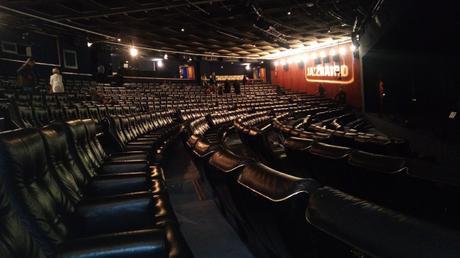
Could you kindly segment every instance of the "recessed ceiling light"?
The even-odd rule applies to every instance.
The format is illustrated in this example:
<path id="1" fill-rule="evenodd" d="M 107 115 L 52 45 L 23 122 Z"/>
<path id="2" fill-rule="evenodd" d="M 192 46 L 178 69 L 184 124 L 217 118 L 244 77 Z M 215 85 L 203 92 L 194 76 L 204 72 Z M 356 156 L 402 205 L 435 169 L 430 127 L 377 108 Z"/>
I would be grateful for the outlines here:
<path id="1" fill-rule="evenodd" d="M 289 11 L 288 10 L 287 15 L 291 15 L 291 11 Z"/>
<path id="2" fill-rule="evenodd" d="M 181 28 L 181 32 L 184 32 L 186 30 L 183 28 Z"/>

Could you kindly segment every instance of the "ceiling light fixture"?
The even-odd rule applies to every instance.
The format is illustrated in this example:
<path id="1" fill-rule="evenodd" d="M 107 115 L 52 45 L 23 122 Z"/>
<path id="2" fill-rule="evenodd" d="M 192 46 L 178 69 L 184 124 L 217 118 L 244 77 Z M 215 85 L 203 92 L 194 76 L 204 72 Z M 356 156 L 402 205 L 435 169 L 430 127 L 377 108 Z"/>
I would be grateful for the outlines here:
<path id="1" fill-rule="evenodd" d="M 158 60 L 157 63 L 158 67 L 161 67 L 159 68 L 163 67 L 164 64 L 162 60 Z"/>
<path id="2" fill-rule="evenodd" d="M 132 57 L 136 57 L 138 54 L 138 49 L 137 49 L 133 46 L 132 46 L 129 51 L 129 52 Z"/>
<path id="3" fill-rule="evenodd" d="M 117 38 L 117 41 L 120 42 L 123 40 L 121 38 Z"/>
<path id="4" fill-rule="evenodd" d="M 181 32 L 185 32 L 185 29 L 183 28 L 181 28 Z"/>
<path id="5" fill-rule="evenodd" d="M 342 46 L 339 50 L 340 55 L 342 56 L 346 55 L 346 49 L 343 47 Z"/>
<path id="6" fill-rule="evenodd" d="M 287 15 L 291 15 L 291 11 L 289 11 L 288 10 Z"/>
<path id="7" fill-rule="evenodd" d="M 164 59 L 167 60 L 168 58 L 168 54 L 164 54 Z"/>
<path id="8" fill-rule="evenodd" d="M 87 47 L 91 47 L 93 44 L 93 43 L 88 41 L 87 43 Z"/>

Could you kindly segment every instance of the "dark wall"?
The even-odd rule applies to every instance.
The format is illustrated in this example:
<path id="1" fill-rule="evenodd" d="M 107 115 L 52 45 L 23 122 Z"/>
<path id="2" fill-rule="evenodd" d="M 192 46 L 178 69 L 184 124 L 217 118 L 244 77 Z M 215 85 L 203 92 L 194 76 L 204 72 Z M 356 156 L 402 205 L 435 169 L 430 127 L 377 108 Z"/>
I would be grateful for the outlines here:
<path id="1" fill-rule="evenodd" d="M 385 112 L 401 117 L 405 120 L 415 116 L 423 116 L 427 118 L 446 117 L 450 111 L 454 111 L 460 100 L 460 78 L 458 74 L 458 61 L 460 56 L 453 31 L 458 31 L 459 22 L 456 15 L 457 11 L 447 6 L 426 4 L 417 2 L 412 9 L 406 11 L 398 24 L 389 30 L 369 51 L 363 58 L 364 87 L 366 110 L 374 113 L 379 110 L 378 84 L 379 78 L 383 80 L 386 93 L 384 104 Z"/>
<path id="2" fill-rule="evenodd" d="M 39 63 L 46 63 L 43 65 L 37 65 L 36 69 L 40 77 L 48 77 L 53 66 L 59 66 L 63 72 L 84 73 L 91 73 L 91 55 L 90 50 L 86 44 L 86 40 L 77 36 L 73 37 L 69 36 L 56 36 L 16 30 L 7 29 L 2 27 L 0 30 L 0 41 L 7 41 L 16 43 L 18 46 L 19 54 L 11 54 L 0 51 L 0 64 L 1 73 L 5 75 L 14 75 L 23 62 L 26 58 L 26 53 L 25 48 L 30 46 L 33 58 Z M 76 51 L 77 55 L 78 69 L 68 69 L 64 68 L 63 53 L 64 49 Z M 21 62 L 11 61 L 17 60 Z"/>
<path id="3" fill-rule="evenodd" d="M 200 66 L 201 74 L 205 74 L 209 76 L 212 72 L 215 72 L 217 76 L 218 75 L 240 75 L 244 74 L 248 76 L 252 77 L 252 72 L 251 70 L 247 71 L 244 64 L 243 66 L 241 62 L 235 62 L 232 64 L 231 62 L 215 61 L 209 61 L 203 60 L 201 61 L 200 62 Z"/>

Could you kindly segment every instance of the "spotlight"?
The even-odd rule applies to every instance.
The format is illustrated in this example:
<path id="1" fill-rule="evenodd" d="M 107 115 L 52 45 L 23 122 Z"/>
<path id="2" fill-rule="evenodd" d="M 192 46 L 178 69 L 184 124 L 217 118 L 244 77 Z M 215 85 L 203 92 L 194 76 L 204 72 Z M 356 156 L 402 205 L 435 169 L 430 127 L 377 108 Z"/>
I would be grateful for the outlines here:
<path id="1" fill-rule="evenodd" d="M 188 62 L 191 62 L 192 60 L 192 58 L 190 56 L 188 59 Z"/>
<path id="2" fill-rule="evenodd" d="M 183 28 L 181 28 L 181 32 L 185 32 L 185 29 Z"/>
<path id="3" fill-rule="evenodd" d="M 132 47 L 131 47 L 129 51 L 131 56 L 134 57 L 136 57 L 138 55 L 138 51 L 134 46 Z"/>
<path id="4" fill-rule="evenodd" d="M 287 15 L 291 15 L 291 11 L 289 11 L 288 10 Z"/>
<path id="5" fill-rule="evenodd" d="M 93 43 L 88 41 L 87 43 L 87 47 L 91 47 L 93 44 Z"/>
<path id="6" fill-rule="evenodd" d="M 117 38 L 117 41 L 120 42 L 123 40 L 121 38 Z"/>
<path id="7" fill-rule="evenodd" d="M 222 69 L 225 67 L 222 65 L 219 67 Z"/>
<path id="8" fill-rule="evenodd" d="M 346 49 L 343 47 L 342 46 L 339 50 L 340 55 L 344 56 L 345 54 L 346 56 Z"/>
<path id="9" fill-rule="evenodd" d="M 264 64 L 264 63 L 263 59 L 260 63 L 263 64 Z"/>
<path id="10" fill-rule="evenodd" d="M 159 68 L 163 67 L 163 61 L 162 60 L 158 60 L 157 63 L 158 67 L 161 67 Z"/>
<path id="11" fill-rule="evenodd" d="M 168 58 L 168 54 L 164 54 L 164 59 L 167 60 Z"/>
<path id="12" fill-rule="evenodd" d="M 246 70 L 250 70 L 251 68 L 249 64 L 247 64 L 245 68 Z"/>

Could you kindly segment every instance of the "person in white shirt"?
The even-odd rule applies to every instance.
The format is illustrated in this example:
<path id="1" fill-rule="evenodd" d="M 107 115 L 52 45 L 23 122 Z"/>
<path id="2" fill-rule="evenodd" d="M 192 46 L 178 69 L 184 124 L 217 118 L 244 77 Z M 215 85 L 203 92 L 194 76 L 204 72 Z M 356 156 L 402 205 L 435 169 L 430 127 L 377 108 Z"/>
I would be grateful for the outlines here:
<path id="1" fill-rule="evenodd" d="M 63 93 L 64 91 L 64 87 L 63 83 L 62 76 L 60 73 L 60 72 L 59 68 L 55 67 L 52 71 L 52 75 L 50 76 L 50 80 L 51 92 L 54 93 Z"/>

